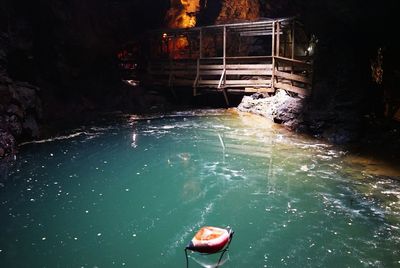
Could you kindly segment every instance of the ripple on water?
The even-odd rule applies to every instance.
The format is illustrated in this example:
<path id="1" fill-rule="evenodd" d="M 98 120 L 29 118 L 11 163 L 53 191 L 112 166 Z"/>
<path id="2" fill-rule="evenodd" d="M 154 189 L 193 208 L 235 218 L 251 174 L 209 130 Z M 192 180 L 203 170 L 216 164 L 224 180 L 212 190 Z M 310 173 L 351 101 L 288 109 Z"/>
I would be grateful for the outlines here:
<path id="1" fill-rule="evenodd" d="M 156 117 L 132 118 L 128 123 L 107 128 L 83 127 L 68 135 L 24 145 L 16 162 L 6 171 L 10 179 L 0 189 L 0 217 L 5 231 L 0 238 L 0 262 L 8 267 L 25 267 L 24 260 L 37 267 L 56 267 L 59 263 L 47 263 L 49 254 L 60 257 L 66 266 L 85 266 L 121 264 L 142 267 L 168 266 L 179 267 L 184 264 L 183 248 L 198 228 L 204 225 L 231 225 L 236 232 L 228 262 L 237 267 L 306 267 L 325 267 L 334 264 L 338 267 L 376 266 L 389 267 L 398 265 L 400 242 L 400 184 L 372 171 L 375 165 L 349 160 L 350 155 L 330 145 L 298 136 L 249 117 L 227 115 L 220 111 L 199 117 L 192 111 L 187 113 L 176 113 L 161 119 Z"/>

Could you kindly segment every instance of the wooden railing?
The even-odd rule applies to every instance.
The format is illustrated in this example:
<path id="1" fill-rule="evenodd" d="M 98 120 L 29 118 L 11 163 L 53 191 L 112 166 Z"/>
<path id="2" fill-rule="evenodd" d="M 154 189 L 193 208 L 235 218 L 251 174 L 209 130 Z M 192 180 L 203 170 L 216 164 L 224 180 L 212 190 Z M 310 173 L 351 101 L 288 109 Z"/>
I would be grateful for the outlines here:
<path id="1" fill-rule="evenodd" d="M 307 62 L 293 59 L 275 56 L 249 56 L 245 57 L 225 57 L 225 60 L 221 57 L 204 58 L 195 60 L 194 59 L 151 62 L 149 68 L 148 72 L 151 77 L 153 84 L 167 85 L 171 87 L 176 86 L 192 86 L 194 95 L 198 95 L 198 88 L 212 88 L 218 90 L 228 89 L 226 90 L 240 89 L 244 92 L 263 91 L 273 92 L 277 88 L 286 90 L 305 95 L 309 94 L 312 82 L 312 64 Z"/>

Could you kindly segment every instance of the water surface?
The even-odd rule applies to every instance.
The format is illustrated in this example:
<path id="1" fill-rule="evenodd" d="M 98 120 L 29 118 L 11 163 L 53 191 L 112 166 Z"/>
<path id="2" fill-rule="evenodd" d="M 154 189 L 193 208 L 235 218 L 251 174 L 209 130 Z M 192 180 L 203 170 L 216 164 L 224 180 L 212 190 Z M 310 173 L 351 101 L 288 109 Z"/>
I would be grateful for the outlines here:
<path id="1" fill-rule="evenodd" d="M 348 161 L 349 154 L 328 144 L 289 133 L 257 117 L 220 111 L 207 111 L 198 116 L 190 112 L 178 113 L 162 118 L 131 118 L 122 122 L 99 126 L 83 127 L 67 136 L 22 146 L 17 160 L 12 167 L 3 170 L 0 191 L 0 214 L 2 234 L 0 238 L 0 262 L 2 267 L 185 267 L 184 246 L 202 225 L 231 226 L 236 233 L 223 267 L 400 267 L 400 185 L 391 179 L 368 172 L 368 168 L 360 162 Z M 191 255 L 189 267 L 200 267 L 196 261 L 204 261 L 204 256 Z"/>

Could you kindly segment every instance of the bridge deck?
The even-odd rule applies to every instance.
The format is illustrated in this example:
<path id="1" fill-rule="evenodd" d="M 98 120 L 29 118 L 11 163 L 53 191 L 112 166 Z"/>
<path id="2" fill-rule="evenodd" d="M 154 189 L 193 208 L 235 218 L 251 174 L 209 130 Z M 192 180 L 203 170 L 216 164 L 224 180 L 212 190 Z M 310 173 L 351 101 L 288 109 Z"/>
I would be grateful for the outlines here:
<path id="1" fill-rule="evenodd" d="M 186 29 L 159 30 L 150 34 L 151 43 L 150 54 L 153 55 L 148 62 L 146 74 L 144 81 L 146 84 L 173 87 L 181 86 L 192 88 L 194 95 L 201 94 L 203 88 L 222 91 L 227 99 L 226 92 L 255 92 L 259 91 L 274 92 L 277 88 L 303 95 L 310 95 L 312 83 L 312 65 L 311 58 L 304 54 L 304 48 L 299 55 L 295 42 L 295 30 L 299 26 L 293 18 L 284 19 L 271 19 L 253 22 L 209 26 Z M 242 55 L 244 50 L 265 54 L 256 56 Z M 252 49 L 253 43 L 262 43 L 263 48 Z M 250 42 L 245 42 L 244 49 L 242 43 L 243 38 L 252 38 Z"/>

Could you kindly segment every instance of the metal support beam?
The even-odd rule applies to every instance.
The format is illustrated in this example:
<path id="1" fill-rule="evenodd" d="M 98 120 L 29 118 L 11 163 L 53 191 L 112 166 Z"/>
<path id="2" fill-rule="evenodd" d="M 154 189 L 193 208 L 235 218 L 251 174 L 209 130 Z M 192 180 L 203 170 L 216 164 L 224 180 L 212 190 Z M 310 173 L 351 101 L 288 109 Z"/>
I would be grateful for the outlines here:
<path id="1" fill-rule="evenodd" d="M 223 30 L 223 61 L 224 69 L 225 71 L 226 63 L 226 28 L 224 25 Z"/>
<path id="2" fill-rule="evenodd" d="M 275 91 L 274 81 L 275 79 L 275 20 L 273 23 L 273 27 L 272 32 L 273 30 L 272 39 L 272 69 L 271 84 L 271 88 Z"/>
<path id="3" fill-rule="evenodd" d="M 226 82 L 226 36 L 227 32 L 226 30 L 226 26 L 224 26 L 223 29 L 223 70 L 221 78 L 219 88 L 221 85 L 222 79 L 223 81 L 224 86 L 225 86 Z M 226 102 L 227 106 L 229 106 L 229 100 L 227 94 L 226 88 L 224 87 L 223 90 L 224 97 Z"/>

